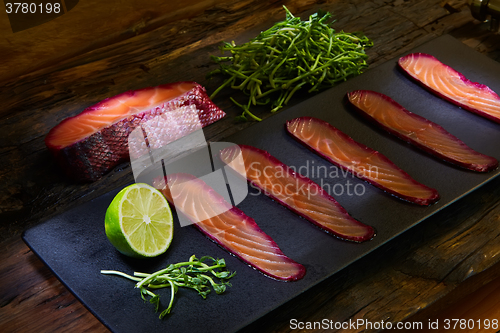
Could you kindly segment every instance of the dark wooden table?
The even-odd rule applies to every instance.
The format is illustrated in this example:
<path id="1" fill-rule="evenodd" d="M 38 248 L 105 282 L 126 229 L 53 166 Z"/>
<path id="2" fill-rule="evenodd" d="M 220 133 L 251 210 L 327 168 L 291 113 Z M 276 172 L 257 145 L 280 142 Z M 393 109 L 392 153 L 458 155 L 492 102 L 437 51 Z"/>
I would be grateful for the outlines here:
<path id="1" fill-rule="evenodd" d="M 186 10 L 160 5 L 154 8 L 144 8 L 140 2 L 121 0 L 114 6 L 94 1 L 79 5 L 56 21 L 47 23 L 48 32 L 60 31 L 52 37 L 37 27 L 30 31 L 13 34 L 7 30 L 3 31 L 5 39 L 0 41 L 2 66 L 0 70 L 2 106 L 0 110 L 0 249 L 0 331 L 5 332 L 108 331 L 105 327 L 84 308 L 25 245 L 20 237 L 23 230 L 71 208 L 133 181 L 130 167 L 126 162 L 99 181 L 89 184 L 76 184 L 63 177 L 46 149 L 43 140 L 48 131 L 61 120 L 100 100 L 127 90 L 174 81 L 193 80 L 205 85 L 210 92 L 216 87 L 204 77 L 216 66 L 209 61 L 209 54 L 216 54 L 220 40 L 243 42 L 285 16 L 281 7 L 284 3 L 293 13 L 305 17 L 321 7 L 336 14 L 336 30 L 363 31 L 375 42 L 369 52 L 370 66 L 374 67 L 418 45 L 447 33 L 487 56 L 500 62 L 500 35 L 488 31 L 488 25 L 473 20 L 465 1 L 311 0 L 271 1 L 243 0 L 213 2 L 187 1 Z M 454 205 L 377 250 L 376 255 L 364 258 L 245 329 L 249 332 L 291 332 L 290 319 L 301 321 L 319 321 L 325 318 L 339 322 L 362 318 L 374 322 L 381 321 L 424 320 L 449 303 L 500 277 L 500 178 L 466 196 Z M 205 135 L 210 140 L 218 140 L 254 124 L 235 122 L 234 117 L 240 112 L 228 101 L 226 93 L 214 101 L 229 114 L 224 119 L 206 128 Z M 46 37 L 43 41 L 52 52 L 36 46 L 37 33 Z M 79 27 L 70 26 L 72 12 L 77 16 Z M 80 33 L 77 37 L 69 33 L 74 30 Z"/>

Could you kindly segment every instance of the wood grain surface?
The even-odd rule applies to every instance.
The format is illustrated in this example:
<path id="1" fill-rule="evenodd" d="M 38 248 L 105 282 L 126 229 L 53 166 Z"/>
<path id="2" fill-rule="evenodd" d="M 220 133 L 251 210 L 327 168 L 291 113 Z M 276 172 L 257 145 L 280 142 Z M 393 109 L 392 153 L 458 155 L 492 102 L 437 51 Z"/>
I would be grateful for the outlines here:
<path id="1" fill-rule="evenodd" d="M 133 181 L 130 165 L 126 162 L 95 183 L 77 184 L 63 177 L 45 147 L 43 140 L 48 131 L 60 121 L 105 98 L 127 90 L 182 80 L 195 80 L 212 92 L 220 81 L 207 79 L 205 75 L 215 68 L 208 55 L 217 53 L 221 40 L 244 42 L 275 22 L 284 18 L 283 3 L 295 14 L 304 17 L 322 8 L 333 12 L 337 20 L 334 26 L 337 30 L 365 32 L 375 43 L 369 52 L 371 68 L 399 54 L 448 32 L 467 45 L 500 62 L 500 35 L 488 31 L 488 25 L 473 20 L 465 1 L 313 0 L 266 1 L 250 0 L 222 1 L 186 1 L 180 6 L 154 0 L 150 3 L 127 0 L 106 3 L 90 0 L 81 2 L 70 12 L 46 24 L 13 34 L 1 16 L 0 63 L 0 137 L 0 263 L 0 332 L 61 332 L 108 331 L 105 327 L 71 295 L 20 239 L 21 233 L 28 228 L 73 207 Z M 303 321 L 364 319 L 372 321 L 409 321 L 453 315 L 441 309 L 457 309 L 471 293 L 483 296 L 498 290 L 500 247 L 500 180 L 497 179 L 462 199 L 457 203 L 384 246 L 375 255 L 364 258 L 245 329 L 244 332 L 290 332 L 290 318 Z M 231 92 L 224 92 L 214 101 L 229 114 L 224 119 L 206 128 L 205 134 L 208 140 L 220 140 L 254 123 L 236 123 L 234 117 L 241 112 L 228 101 Z M 271 114 L 262 108 L 256 112 L 264 119 Z M 471 311 L 487 303 L 484 296 Z M 499 313 L 482 311 L 483 316 L 493 316 Z M 300 102 L 298 98 L 291 101 L 290 106 Z"/>

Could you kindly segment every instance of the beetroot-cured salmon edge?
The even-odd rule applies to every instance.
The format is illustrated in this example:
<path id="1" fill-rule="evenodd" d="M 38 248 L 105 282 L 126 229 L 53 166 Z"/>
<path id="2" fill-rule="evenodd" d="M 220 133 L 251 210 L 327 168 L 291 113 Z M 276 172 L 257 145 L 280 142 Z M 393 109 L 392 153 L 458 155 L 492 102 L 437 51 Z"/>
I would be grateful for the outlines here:
<path id="1" fill-rule="evenodd" d="M 175 103 L 184 98 L 183 104 L 200 106 L 199 115 L 211 114 L 211 118 L 201 125 L 204 127 L 224 117 L 227 114 L 210 100 L 204 87 L 193 81 L 182 81 L 128 91 L 105 99 L 87 108 L 76 115 L 65 119 L 51 129 L 45 138 L 45 143 L 49 151 L 67 177 L 80 182 L 92 182 L 100 179 L 121 163 L 126 162 L 129 157 L 127 142 L 116 141 L 116 133 L 131 131 L 154 112 L 157 105 L 126 117 L 105 127 L 90 135 L 63 148 L 59 148 L 50 143 L 51 133 L 62 124 L 83 114 L 91 112 L 107 101 L 124 96 L 132 96 L 139 92 L 160 87 L 167 88 L 181 84 L 192 84 L 192 88 L 178 96 L 167 100 L 161 103 Z"/>
<path id="2" fill-rule="evenodd" d="M 323 231 L 339 239 L 359 243 L 373 239 L 375 237 L 376 233 L 375 229 L 371 226 L 365 224 L 351 217 L 347 210 L 336 201 L 333 197 L 326 193 L 324 189 L 312 180 L 294 171 L 287 165 L 280 161 L 268 152 L 249 145 L 240 145 L 239 143 L 238 147 L 256 151 L 263 154 L 267 158 L 269 159 L 272 164 L 281 166 L 286 172 L 295 176 L 301 180 L 315 187 L 318 191 L 317 193 L 332 202 L 340 211 L 343 215 L 348 217 L 352 221 L 365 228 L 367 232 L 365 236 L 359 237 L 346 236 L 322 225 L 313 219 L 300 212 L 293 207 L 282 201 L 280 199 L 268 192 L 257 183 L 251 180 L 247 180 L 256 187 L 263 191 L 263 193 L 281 204 L 285 207 L 313 224 L 318 227 Z M 241 176 L 240 174 L 235 172 L 237 175 Z"/>
<path id="3" fill-rule="evenodd" d="M 100 109 L 100 107 L 108 101 L 116 99 L 124 96 L 131 97 L 143 91 L 146 91 L 153 88 L 168 88 L 174 86 L 180 82 L 173 82 L 171 83 L 164 84 L 153 87 L 146 87 L 135 90 L 129 90 L 110 97 L 108 97 L 86 108 L 79 113 L 73 116 L 67 117 L 61 121 L 56 125 L 50 129 L 44 140 L 46 145 L 49 150 L 61 150 L 70 146 L 60 147 L 53 145 L 50 141 L 53 134 L 57 128 L 61 126 L 75 118 L 77 118 L 84 114 L 90 113 Z M 202 86 L 193 81 L 183 81 L 182 83 L 193 84 L 194 87 L 198 86 Z M 72 145 L 77 144 L 87 139 L 88 137 L 84 138 L 71 144 Z M 141 111 L 146 112 L 147 110 Z M 115 123 L 119 122 L 120 120 L 116 122 Z"/>
<path id="4" fill-rule="evenodd" d="M 431 190 L 433 192 L 432 196 L 426 199 L 419 199 L 414 197 L 403 195 L 365 177 L 359 176 L 350 169 L 336 162 L 324 154 L 305 143 L 299 138 L 289 131 L 288 126 L 293 120 L 297 120 L 298 118 L 287 121 L 285 124 L 285 128 L 288 134 L 298 142 L 305 147 L 341 169 L 349 172 L 358 178 L 369 183 L 387 193 L 393 196 L 411 203 L 414 203 L 423 206 L 428 206 L 437 202 L 441 198 L 437 190 L 420 183 L 415 180 L 407 173 L 392 162 L 386 156 L 363 144 L 356 141 L 341 131 L 337 129 L 330 124 L 325 122 L 332 129 L 339 132 L 345 139 L 354 143 L 363 149 L 372 151 L 380 156 L 384 161 L 388 162 L 397 170 L 403 173 L 406 178 L 412 180 L 417 186 L 424 187 Z M 305 119 L 311 119 L 315 121 L 319 121 L 319 119 L 312 117 L 307 117 L 299 117 Z"/>
<path id="5" fill-rule="evenodd" d="M 470 107 L 442 94 L 429 86 L 414 76 L 405 69 L 401 64 L 401 63 L 406 57 L 415 56 L 432 58 L 439 62 L 444 66 L 450 69 L 457 74 L 464 83 L 474 86 L 480 90 L 486 89 L 491 92 L 498 96 L 497 94 L 492 91 L 489 87 L 483 84 L 476 82 L 474 82 L 465 77 L 466 76 L 451 67 L 441 62 L 435 57 L 431 55 L 424 53 L 411 53 L 407 55 L 402 57 L 398 61 L 398 68 L 408 77 L 425 89 L 430 92 L 444 100 L 445 100 L 457 106 L 480 116 L 500 124 L 500 118 L 491 115 L 485 112 L 472 107 Z"/>
<path id="6" fill-rule="evenodd" d="M 423 145 L 417 141 L 398 132 L 383 124 L 354 104 L 350 100 L 350 96 L 351 96 L 357 93 L 368 93 L 377 95 L 412 117 L 424 122 L 433 124 L 435 128 L 455 139 L 463 145 L 474 151 L 459 139 L 450 133 L 440 125 L 408 110 L 388 96 L 384 94 L 369 90 L 356 90 L 346 94 L 347 98 L 351 107 L 367 120 L 375 124 L 386 131 L 402 140 L 411 144 L 437 158 L 468 170 L 480 172 L 489 172 L 497 168 L 499 164 L 498 160 L 493 157 L 482 154 L 481 155 L 491 158 L 491 163 L 487 165 L 476 165 L 455 160 Z"/>
<path id="7" fill-rule="evenodd" d="M 278 277 L 267 272 L 260 267 L 253 265 L 247 260 L 241 257 L 234 253 L 227 247 L 225 245 L 218 241 L 216 237 L 205 231 L 197 225 L 199 223 L 193 223 L 197 230 L 198 230 L 210 240 L 233 256 L 237 258 L 246 264 L 250 267 L 260 272 L 266 276 L 276 280 L 281 281 L 289 282 L 296 281 L 301 279 L 305 276 L 306 272 L 305 267 L 301 264 L 296 262 L 291 259 L 290 264 L 291 264 L 298 268 L 298 273 L 285 279 Z M 231 209 L 232 212 L 238 215 L 242 215 L 247 217 L 251 219 L 253 223 L 258 227 L 258 232 L 262 234 L 275 246 L 279 248 L 276 242 L 270 236 L 260 229 L 254 220 L 239 209 L 233 206 Z"/>
<path id="8" fill-rule="evenodd" d="M 247 260 L 236 254 L 222 243 L 214 236 L 204 230 L 195 222 L 193 222 L 193 226 L 201 233 L 211 241 L 234 257 L 238 259 L 253 269 L 258 271 L 264 275 L 277 281 L 290 282 L 297 281 L 303 278 L 306 273 L 306 268 L 301 264 L 296 262 L 285 255 L 288 260 L 289 258 L 289 263 L 295 266 L 298 270 L 297 274 L 294 275 L 287 278 L 281 278 L 267 272 L 262 268 L 252 264 Z M 247 215 L 238 208 L 233 206 L 230 211 L 234 213 L 250 220 L 252 224 L 256 226 L 256 231 L 265 236 L 272 245 L 281 250 L 275 241 L 259 227 L 255 220 Z M 168 177 L 159 177 L 153 180 L 153 184 L 162 178 L 164 179 L 165 184 L 168 184 Z M 164 195 L 166 199 L 170 202 L 177 213 L 184 214 L 178 211 L 173 202 L 168 199 L 168 196 Z M 163 190 L 159 189 L 163 193 Z"/>

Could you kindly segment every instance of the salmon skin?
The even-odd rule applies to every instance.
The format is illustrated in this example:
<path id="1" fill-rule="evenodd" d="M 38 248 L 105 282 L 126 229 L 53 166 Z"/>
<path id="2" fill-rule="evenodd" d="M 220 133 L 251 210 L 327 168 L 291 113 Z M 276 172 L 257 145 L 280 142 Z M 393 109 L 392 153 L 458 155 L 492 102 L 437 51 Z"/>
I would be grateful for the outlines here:
<path id="1" fill-rule="evenodd" d="M 192 221 L 197 228 L 209 238 L 238 258 L 269 277 L 279 280 L 288 281 L 295 281 L 303 278 L 306 272 L 305 267 L 286 256 L 271 237 L 262 231 L 253 219 L 246 215 L 242 211 L 228 203 L 225 199 L 202 180 L 191 175 L 183 173 L 169 174 L 166 178 L 157 178 L 152 184 L 164 194 L 168 201 L 174 205 L 177 211 L 183 214 Z"/>
<path id="2" fill-rule="evenodd" d="M 434 57 L 428 54 L 420 53 L 412 53 L 400 58 L 398 62 L 399 67 L 405 71 L 408 75 L 430 91 L 458 106 L 496 122 L 500 124 L 500 97 L 486 85 L 471 81 L 462 74 L 449 66 L 444 64 Z"/>
<path id="3" fill-rule="evenodd" d="M 45 138 L 45 144 L 53 155 L 58 163 L 68 176 L 79 181 L 94 181 L 99 179 L 117 165 L 129 158 L 128 136 L 137 127 L 158 116 L 163 116 L 182 120 L 183 116 L 182 111 L 183 107 L 194 107 L 198 112 L 198 119 L 189 119 L 188 122 L 195 122 L 203 127 L 224 117 L 225 113 L 212 102 L 206 93 L 205 88 L 197 83 L 188 81 L 173 83 L 126 92 L 104 100 L 87 108 L 77 115 L 64 120 L 52 129 Z M 177 133 L 178 127 L 162 128 L 163 131 Z M 168 126 L 168 121 L 162 122 Z M 183 135 L 188 133 L 179 133 Z"/>
<path id="4" fill-rule="evenodd" d="M 293 138 L 335 165 L 361 179 L 401 199 L 420 205 L 429 205 L 436 202 L 440 198 L 437 191 L 418 182 L 382 154 L 354 140 L 344 133 L 323 120 L 311 117 L 300 117 L 286 122 L 286 130 Z"/>
<path id="5" fill-rule="evenodd" d="M 360 242 L 372 239 L 375 233 L 373 228 L 358 221 L 351 217 L 343 207 L 318 184 L 296 172 L 265 151 L 251 146 L 239 145 L 226 148 L 220 152 L 220 158 L 238 174 L 244 177 L 270 197 L 327 232 L 341 239 Z"/>
<path id="6" fill-rule="evenodd" d="M 494 169 L 498 166 L 498 162 L 495 158 L 480 153 L 467 146 L 466 144 L 439 125 L 423 117 L 409 111 L 388 96 L 377 92 L 366 90 L 357 90 L 347 94 L 348 100 L 362 115 L 390 133 L 439 158 L 467 169 L 480 172 L 487 172 Z"/>

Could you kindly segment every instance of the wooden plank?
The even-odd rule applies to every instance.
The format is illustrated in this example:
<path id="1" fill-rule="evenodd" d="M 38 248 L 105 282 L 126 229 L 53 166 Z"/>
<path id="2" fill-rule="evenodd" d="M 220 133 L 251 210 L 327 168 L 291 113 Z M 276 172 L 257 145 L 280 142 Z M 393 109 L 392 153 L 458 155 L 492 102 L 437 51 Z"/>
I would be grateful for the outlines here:
<path id="1" fill-rule="evenodd" d="M 26 67 L 21 78 L 14 75 L 3 83 L 0 93 L 3 103 L 0 113 L 0 217 L 0 244 L 4 250 L 0 255 L 0 278 L 6 282 L 0 288 L 0 331 L 107 331 L 60 283 L 22 242 L 19 236 L 24 229 L 58 213 L 133 181 L 129 164 L 125 163 L 99 181 L 91 184 L 75 184 L 62 176 L 44 146 L 43 139 L 48 130 L 61 120 L 106 97 L 131 89 L 179 80 L 196 80 L 212 91 L 220 80 L 208 81 L 204 76 L 217 66 L 208 62 L 208 55 L 216 53 L 220 40 L 245 41 L 283 17 L 282 4 L 304 17 L 321 8 L 333 11 L 337 19 L 335 27 L 346 31 L 363 30 L 374 40 L 375 46 L 369 50 L 370 66 L 375 66 L 426 41 L 448 32 L 472 47 L 496 60 L 500 60 L 500 37 L 486 30 L 486 26 L 473 20 L 464 1 L 441 1 L 329 0 L 318 2 L 311 0 L 271 1 L 240 0 L 231 2 L 219 2 L 199 16 L 153 25 L 153 18 L 137 24 L 139 34 L 134 34 L 134 13 L 130 14 L 130 21 L 122 21 L 116 39 L 108 39 L 97 49 L 94 44 L 67 54 L 58 60 L 38 66 L 35 72 Z M 326 318 L 335 321 L 363 318 L 373 322 L 381 320 L 410 320 L 421 311 L 458 288 L 466 281 L 496 265 L 499 252 L 500 181 L 496 180 L 469 196 L 448 216 L 442 214 L 418 226 L 378 251 L 376 256 L 368 256 L 250 326 L 245 331 L 276 332 L 290 332 L 290 318 L 312 322 Z M 233 117 L 241 112 L 227 101 L 232 92 L 223 92 L 215 101 L 228 112 L 228 117 L 207 128 L 206 135 L 209 140 L 219 140 L 253 124 L 235 122 Z M 499 275 L 482 273 L 478 283 L 487 283 Z M 266 109 L 256 111 L 265 118 L 270 115 Z M 216 2 L 195 2 L 202 7 Z M 164 9 L 159 8 L 155 18 L 161 16 Z M 91 8 L 92 1 L 87 1 L 86 8 Z M 300 102 L 298 97 L 290 105 Z"/>
<path id="2" fill-rule="evenodd" d="M 106 328 L 62 285 L 50 271 L 29 249 L 19 238 L 14 238 L 1 244 L 3 250 L 0 254 L 0 280 L 8 282 L 9 286 L 0 288 L 0 331 L 5 332 L 56 332 L 60 331 L 81 332 L 85 331 L 100 332 L 109 332 Z"/>
<path id="3" fill-rule="evenodd" d="M 187 0 L 180 2 L 154 0 L 145 5 L 143 1 L 137 0 L 118 0 L 110 2 L 81 1 L 70 11 L 56 19 L 39 26 L 13 33 L 11 29 L 5 12 L 1 13 L 5 17 L 0 20 L 0 35 L 4 37 L 0 41 L 0 48 L 3 60 L 0 64 L 0 82 L 52 65 L 67 59 L 132 37 L 155 29 L 167 23 L 200 15 L 203 11 L 216 5 L 223 5 L 228 0 Z"/>

